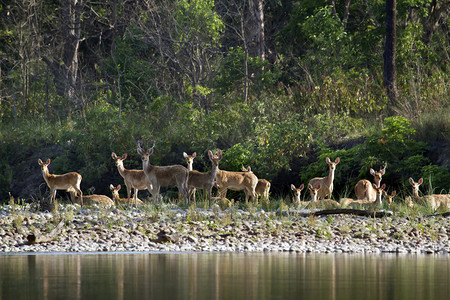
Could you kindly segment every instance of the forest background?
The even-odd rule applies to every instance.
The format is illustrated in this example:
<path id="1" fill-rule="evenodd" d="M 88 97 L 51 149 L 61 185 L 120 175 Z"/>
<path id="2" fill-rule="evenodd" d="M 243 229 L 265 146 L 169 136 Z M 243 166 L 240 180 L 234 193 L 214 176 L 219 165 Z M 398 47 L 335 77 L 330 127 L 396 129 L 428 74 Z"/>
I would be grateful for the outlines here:
<path id="1" fill-rule="evenodd" d="M 207 171 L 210 165 L 206 154 L 208 149 L 225 151 L 220 169 L 237 171 L 250 165 L 256 176 L 272 181 L 271 195 L 288 196 L 290 184 L 298 186 L 314 177 L 328 175 L 325 157 L 342 159 L 336 170 L 334 198 L 353 195 L 353 186 L 361 178 L 372 179 L 368 169 L 387 167 L 383 182 L 402 195 L 410 194 L 409 178 L 424 178 L 423 193 L 448 193 L 450 188 L 449 105 L 449 80 L 450 2 L 434 0 L 333 0 L 329 1 L 305 0 L 119 0 L 101 1 L 79 0 L 0 0 L 0 202 L 8 201 L 8 192 L 22 199 L 38 199 L 48 191 L 37 163 L 38 158 L 52 160 L 50 171 L 57 174 L 75 171 L 83 175 L 82 191 L 109 194 L 108 185 L 123 183 L 111 158 L 111 152 L 129 154 L 124 167 L 142 169 L 142 164 L 136 150 L 137 142 L 148 148 L 155 142 L 155 154 L 150 158 L 154 165 L 185 164 L 182 153 L 198 152 L 193 169 Z"/>

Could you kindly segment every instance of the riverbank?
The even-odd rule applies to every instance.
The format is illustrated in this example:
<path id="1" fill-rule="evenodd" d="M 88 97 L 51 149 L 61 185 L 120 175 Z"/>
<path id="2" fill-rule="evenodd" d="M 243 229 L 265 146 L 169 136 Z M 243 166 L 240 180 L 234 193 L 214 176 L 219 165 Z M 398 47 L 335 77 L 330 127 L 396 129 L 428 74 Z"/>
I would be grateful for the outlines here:
<path id="1" fill-rule="evenodd" d="M 146 205 L 136 208 L 112 208 L 108 209 L 95 207 L 86 208 L 75 205 L 59 205 L 57 213 L 36 212 L 28 206 L 15 206 L 5 205 L 0 208 L 0 253 L 39 252 L 43 253 L 54 252 L 176 252 L 286 252 L 309 253 L 408 253 L 449 255 L 450 243 L 448 235 L 450 231 L 450 218 L 439 216 L 432 217 L 418 216 L 398 216 L 394 214 L 378 218 L 348 215 L 299 216 L 299 212 L 309 212 L 305 210 L 291 210 L 287 213 L 267 212 L 261 209 L 249 208 L 244 210 L 234 207 L 223 209 L 216 205 L 211 209 L 198 208 L 182 209 L 175 205 L 162 204 L 158 205 Z M 55 235 L 50 241 L 39 243 L 29 243 L 29 236 L 47 236 L 53 231 Z"/>

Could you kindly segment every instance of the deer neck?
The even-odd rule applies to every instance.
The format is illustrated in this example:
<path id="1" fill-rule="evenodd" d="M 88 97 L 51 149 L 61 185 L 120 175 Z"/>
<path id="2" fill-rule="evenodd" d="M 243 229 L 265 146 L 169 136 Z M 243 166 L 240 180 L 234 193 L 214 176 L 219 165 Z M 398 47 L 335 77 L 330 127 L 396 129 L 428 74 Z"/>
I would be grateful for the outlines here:
<path id="1" fill-rule="evenodd" d="M 123 162 L 122 162 L 117 165 L 117 166 L 119 173 L 122 177 L 125 177 L 125 173 L 126 169 L 124 167 Z"/>
<path id="2" fill-rule="evenodd" d="M 188 161 L 187 167 L 188 165 L 187 169 L 190 171 L 194 170 L 193 169 L 193 163 L 191 160 L 189 163 Z"/>
<path id="3" fill-rule="evenodd" d="M 334 174 L 335 168 L 331 168 L 330 166 L 329 173 L 329 174 L 326 181 L 327 181 L 328 186 L 331 187 L 333 183 L 334 179 Z"/>

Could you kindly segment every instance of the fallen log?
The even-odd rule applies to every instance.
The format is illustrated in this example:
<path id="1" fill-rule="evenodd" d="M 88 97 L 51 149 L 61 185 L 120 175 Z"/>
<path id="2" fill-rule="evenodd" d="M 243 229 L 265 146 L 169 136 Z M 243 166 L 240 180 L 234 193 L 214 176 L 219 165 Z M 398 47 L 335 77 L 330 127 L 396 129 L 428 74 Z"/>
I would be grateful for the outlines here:
<path id="1" fill-rule="evenodd" d="M 59 232 L 62 228 L 64 224 L 64 220 L 61 220 L 59 224 L 48 234 L 44 235 L 38 234 L 31 234 L 27 236 L 27 238 L 28 244 L 33 244 L 49 242 L 54 240 Z"/>
<path id="2" fill-rule="evenodd" d="M 307 212 L 293 211 L 282 211 L 282 215 L 284 216 L 288 215 L 295 216 L 307 217 L 312 216 L 330 215 L 339 214 L 348 214 L 362 216 L 380 218 L 387 216 L 391 216 L 393 212 L 387 211 L 372 211 L 368 210 L 348 209 L 327 209 L 325 210 L 320 210 Z"/>

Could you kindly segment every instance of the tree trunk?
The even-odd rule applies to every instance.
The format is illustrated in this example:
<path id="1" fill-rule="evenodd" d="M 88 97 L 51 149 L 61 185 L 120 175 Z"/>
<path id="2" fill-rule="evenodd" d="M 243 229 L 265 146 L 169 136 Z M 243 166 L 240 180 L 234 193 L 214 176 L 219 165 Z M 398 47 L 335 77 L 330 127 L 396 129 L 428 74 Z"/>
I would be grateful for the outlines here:
<path id="1" fill-rule="evenodd" d="M 346 0 L 344 8 L 343 24 L 344 30 L 345 30 L 347 26 L 349 15 L 349 9 L 351 0 Z"/>
<path id="2" fill-rule="evenodd" d="M 396 80 L 396 66 L 395 62 L 396 52 L 396 0 L 386 0 L 386 34 L 385 47 L 383 56 L 384 62 L 384 84 L 387 90 L 387 95 L 391 106 L 393 106 L 397 103 L 398 95 Z"/>
<path id="3" fill-rule="evenodd" d="M 259 57 L 263 60 L 265 59 L 264 42 L 265 44 L 264 29 L 264 9 L 263 0 L 249 0 L 249 27 L 248 25 L 250 39 L 249 48 L 250 53 L 252 56 Z"/>

